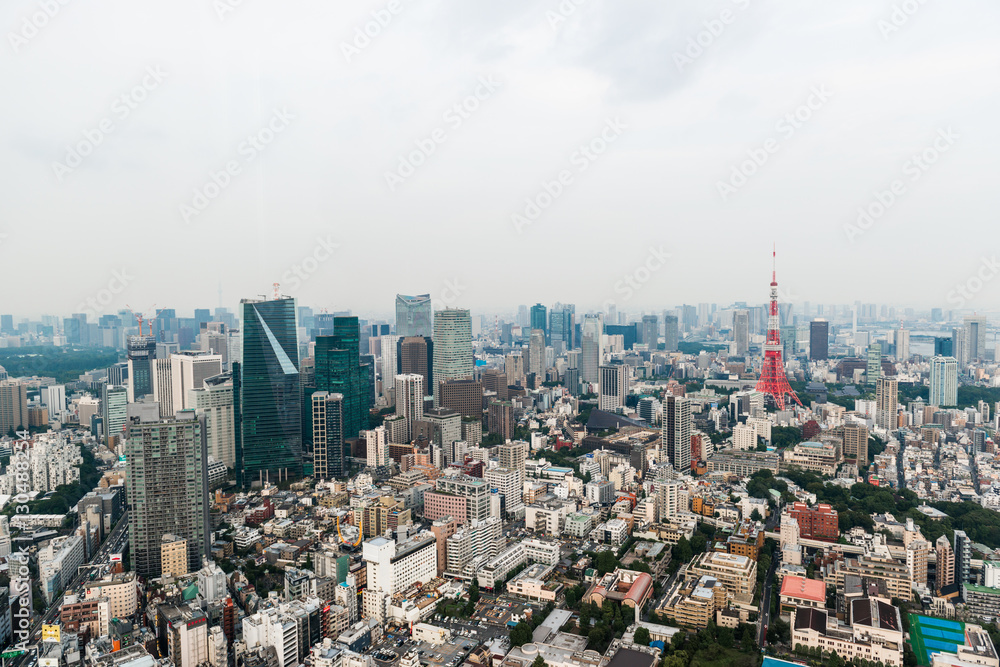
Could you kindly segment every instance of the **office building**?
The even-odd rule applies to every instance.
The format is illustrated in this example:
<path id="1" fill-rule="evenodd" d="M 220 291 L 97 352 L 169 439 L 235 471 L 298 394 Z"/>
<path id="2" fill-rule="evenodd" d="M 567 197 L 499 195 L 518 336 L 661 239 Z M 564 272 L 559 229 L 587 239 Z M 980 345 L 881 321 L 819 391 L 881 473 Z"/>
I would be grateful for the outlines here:
<path id="1" fill-rule="evenodd" d="M 433 384 L 434 407 L 440 407 L 440 395 L 439 384 L 446 380 L 471 378 L 474 374 L 474 359 L 472 347 L 471 318 L 469 310 L 448 308 L 444 310 L 436 311 L 434 316 L 433 377 Z"/>
<path id="2" fill-rule="evenodd" d="M 424 385 L 424 376 L 412 373 L 396 375 L 395 382 L 396 403 L 395 414 L 405 419 L 405 433 L 403 437 L 403 442 L 411 442 L 413 435 L 413 423 L 423 419 L 425 390 Z"/>
<path id="3" fill-rule="evenodd" d="M 601 359 L 601 340 L 603 326 L 599 315 L 584 315 L 581 331 L 580 379 L 583 383 L 598 383 L 598 371 Z"/>
<path id="4" fill-rule="evenodd" d="M 957 405 L 958 371 L 958 361 L 953 357 L 946 357 L 936 356 L 931 359 L 930 372 L 929 405 L 939 407 L 952 407 Z"/>
<path id="5" fill-rule="evenodd" d="M 343 394 L 318 391 L 312 395 L 312 423 L 314 476 L 320 479 L 342 478 L 348 475 L 347 455 L 343 433 Z"/>
<path id="6" fill-rule="evenodd" d="M 175 419 L 150 422 L 133 421 L 128 425 L 126 441 L 127 485 L 130 516 L 130 538 L 134 570 L 148 580 L 161 575 L 161 542 L 164 535 L 171 534 L 187 540 L 187 558 L 189 571 L 201 568 L 202 558 L 210 555 L 210 530 L 207 463 L 208 453 L 201 431 L 201 424 L 195 417 L 194 411 L 178 412 Z"/>
<path id="7" fill-rule="evenodd" d="M 965 345 L 964 355 L 965 364 L 974 360 L 980 360 L 986 358 L 986 329 L 987 327 L 986 318 L 982 316 L 966 316 L 964 319 L 964 337 Z"/>
<path id="8" fill-rule="evenodd" d="M 430 337 L 432 333 L 432 302 L 429 294 L 410 296 L 397 294 L 395 303 L 396 311 L 396 324 L 395 333 L 399 338 L 412 337 Z"/>
<path id="9" fill-rule="evenodd" d="M 183 351 L 170 356 L 171 370 L 171 388 L 173 393 L 172 404 L 175 411 L 193 408 L 192 397 L 188 394 L 191 390 L 203 388 L 205 380 L 222 374 L 222 356 L 198 351 Z"/>
<path id="10" fill-rule="evenodd" d="M 380 337 L 380 367 L 381 389 L 381 396 L 388 398 L 391 396 L 394 389 L 394 379 L 397 374 L 397 348 L 399 337 L 392 335 L 384 335 Z"/>
<path id="11" fill-rule="evenodd" d="M 153 374 L 153 391 L 154 401 L 160 405 L 160 416 L 165 418 L 173 416 L 175 412 L 173 408 L 172 367 L 168 352 L 161 357 L 158 344 L 157 357 L 152 364 Z"/>
<path id="12" fill-rule="evenodd" d="M 483 386 L 481 380 L 467 379 L 446 381 L 440 384 L 441 396 L 441 407 L 458 412 L 464 417 L 481 420 L 483 415 Z"/>
<path id="13" fill-rule="evenodd" d="M 128 402 L 128 390 L 126 386 L 112 386 L 105 383 L 101 385 L 101 411 L 104 427 L 104 431 L 106 438 L 114 437 L 121 438 L 127 420 Z"/>
<path id="14" fill-rule="evenodd" d="M 512 403 L 508 401 L 502 401 L 492 400 L 488 406 L 487 421 L 487 431 L 491 433 L 498 433 L 505 440 L 514 438 L 514 412 Z"/>
<path id="15" fill-rule="evenodd" d="M 417 374 L 423 376 L 423 390 L 426 396 L 431 394 L 433 376 L 432 369 L 433 341 L 427 337 L 408 337 L 399 339 L 397 346 L 397 364 L 398 374 Z"/>
<path id="16" fill-rule="evenodd" d="M 536 303 L 530 310 L 530 327 L 531 331 L 538 330 L 542 331 L 543 338 L 546 338 L 547 326 L 547 314 L 546 307 L 540 303 Z"/>
<path id="17" fill-rule="evenodd" d="M 10 431 L 26 430 L 29 424 L 27 400 L 27 386 L 16 380 L 0 380 L 0 437 L 8 435 Z"/>
<path id="18" fill-rule="evenodd" d="M 624 408 L 629 388 L 629 367 L 624 364 L 619 363 L 610 365 L 603 365 L 599 367 L 599 410 L 614 411 L 620 408 Z"/>
<path id="19" fill-rule="evenodd" d="M 153 367 L 156 356 L 156 339 L 152 336 L 137 335 L 128 337 L 127 343 L 128 391 L 128 402 L 135 402 L 147 396 L 154 396 L 154 374 Z"/>
<path id="20" fill-rule="evenodd" d="M 642 319 L 641 328 L 641 342 L 646 345 L 648 350 L 654 351 L 658 348 L 659 332 L 659 323 L 657 315 L 644 315 Z"/>
<path id="21" fill-rule="evenodd" d="M 818 318 L 810 323 L 810 351 L 809 356 L 810 360 L 826 360 L 829 356 L 829 321 Z"/>
<path id="22" fill-rule="evenodd" d="M 896 357 L 897 361 L 907 361 L 910 356 L 910 331 L 906 330 L 901 327 L 895 333 L 895 339 Z"/>
<path id="23" fill-rule="evenodd" d="M 898 387 L 898 380 L 895 378 L 879 377 L 876 382 L 876 427 L 886 431 L 895 431 L 897 427 Z"/>
<path id="24" fill-rule="evenodd" d="M 736 356 L 745 356 L 749 350 L 749 312 L 743 309 L 734 311 L 733 315 L 732 332 L 733 340 L 735 344 L 735 352 Z"/>
<path id="25" fill-rule="evenodd" d="M 679 342 L 679 332 L 678 319 L 676 315 L 664 313 L 664 330 L 665 350 L 668 352 L 677 351 Z"/>
<path id="26" fill-rule="evenodd" d="M 545 356 L 545 332 L 541 329 L 532 329 L 529 340 L 528 353 L 528 372 L 534 374 L 536 379 L 543 378 L 546 369 Z"/>
<path id="27" fill-rule="evenodd" d="M 202 380 L 202 387 L 189 390 L 187 402 L 203 422 L 209 455 L 216 461 L 222 462 L 230 469 L 235 468 L 235 451 L 236 435 L 234 425 L 235 414 L 233 385 L 231 374 L 222 374 Z"/>
<path id="28" fill-rule="evenodd" d="M 237 398 L 237 483 L 246 486 L 266 478 L 276 481 L 283 477 L 301 478 L 302 470 L 301 388 L 298 367 L 298 348 L 294 298 L 285 297 L 269 301 L 245 299 L 241 301 L 242 319 L 242 363 L 233 363 L 234 394 Z"/>
<path id="29" fill-rule="evenodd" d="M 691 434 L 692 428 L 691 405 L 689 399 L 670 395 L 666 395 L 663 407 L 661 442 L 669 463 L 678 472 L 689 472 L 691 467 Z"/>
<path id="30" fill-rule="evenodd" d="M 343 398 L 343 424 L 345 441 L 357 437 L 368 425 L 368 368 L 363 366 L 359 352 L 360 329 L 357 316 L 338 316 L 333 318 L 333 335 L 317 336 L 315 346 L 316 390 L 342 394 Z"/>
<path id="31" fill-rule="evenodd" d="M 881 376 L 882 372 L 882 367 L 881 363 L 882 355 L 881 343 L 870 343 L 867 349 L 866 378 L 867 385 L 875 385 L 877 381 Z"/>
<path id="32" fill-rule="evenodd" d="M 362 544 L 362 558 L 366 565 L 366 587 L 363 598 L 364 616 L 384 622 L 386 618 L 388 601 L 393 595 L 406 589 L 416 582 L 427 583 L 437 576 L 437 549 L 435 535 L 425 531 L 401 543 L 379 536 Z"/>
<path id="33" fill-rule="evenodd" d="M 561 343 L 560 352 L 564 352 L 573 349 L 575 345 L 574 331 L 575 327 L 575 306 L 557 303 L 549 313 L 549 341 L 555 348 Z"/>
<path id="34" fill-rule="evenodd" d="M 67 409 L 66 394 L 64 385 L 53 385 L 42 388 L 41 393 L 42 404 L 47 408 L 51 418 L 61 420 Z"/>

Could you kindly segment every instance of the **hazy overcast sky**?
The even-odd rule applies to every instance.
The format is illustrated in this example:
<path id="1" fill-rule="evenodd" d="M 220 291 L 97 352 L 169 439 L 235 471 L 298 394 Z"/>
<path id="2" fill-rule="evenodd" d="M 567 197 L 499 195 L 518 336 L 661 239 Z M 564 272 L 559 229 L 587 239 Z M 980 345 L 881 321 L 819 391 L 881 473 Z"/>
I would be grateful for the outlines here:
<path id="1" fill-rule="evenodd" d="M 568 0 L 439 1 L 197 0 L 9 0 L 0 6 L 3 141 L 0 156 L 0 264 L 5 268 L 0 312 L 65 314 L 104 294 L 102 308 L 210 307 L 236 304 L 241 297 L 269 293 L 276 280 L 303 305 L 362 313 L 391 311 L 394 293 L 431 293 L 438 303 L 492 312 L 525 303 L 573 302 L 580 312 L 613 299 L 621 310 L 657 309 L 682 303 L 766 300 L 772 240 L 778 243 L 779 280 L 791 299 L 816 303 L 867 301 L 957 308 L 949 294 L 996 252 L 1000 47 L 996 1 L 840 0 L 836 2 Z M 1000 280 L 986 282 L 964 306 L 989 310 L 1000 294 Z M 859 206 L 876 211 L 888 210 L 866 227 L 856 226 Z M 511 216 L 534 216 L 527 199 L 546 206 L 525 225 Z M 747 163 L 745 184 L 732 171 L 754 155 L 760 165 Z M 907 163 L 925 151 L 934 164 Z M 420 166 L 400 169 L 401 157 Z"/>

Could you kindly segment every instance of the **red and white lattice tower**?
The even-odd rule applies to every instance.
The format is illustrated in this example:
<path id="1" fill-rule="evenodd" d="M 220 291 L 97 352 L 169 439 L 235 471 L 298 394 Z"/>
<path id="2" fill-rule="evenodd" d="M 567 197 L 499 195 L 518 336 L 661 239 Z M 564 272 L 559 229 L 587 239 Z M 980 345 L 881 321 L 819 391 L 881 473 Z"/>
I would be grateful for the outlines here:
<path id="1" fill-rule="evenodd" d="M 767 336 L 764 348 L 764 361 L 760 378 L 755 390 L 770 396 L 780 411 L 785 408 L 785 398 L 786 394 L 801 406 L 801 402 L 788 383 L 783 362 L 782 346 L 780 338 L 779 323 L 778 293 L 775 268 L 776 252 L 772 252 L 772 281 L 770 285 L 770 305 Z"/>

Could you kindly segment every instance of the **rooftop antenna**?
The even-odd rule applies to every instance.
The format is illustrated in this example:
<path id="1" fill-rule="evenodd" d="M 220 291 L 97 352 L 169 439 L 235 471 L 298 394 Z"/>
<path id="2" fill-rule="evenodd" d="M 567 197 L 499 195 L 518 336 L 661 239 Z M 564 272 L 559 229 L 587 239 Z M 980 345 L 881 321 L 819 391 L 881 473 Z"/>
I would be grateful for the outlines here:
<path id="1" fill-rule="evenodd" d="M 278 282 L 274 282 L 273 285 L 274 293 L 273 291 L 274 299 L 275 300 L 279 300 L 280 298 L 280 294 L 279 289 L 280 285 Z"/>

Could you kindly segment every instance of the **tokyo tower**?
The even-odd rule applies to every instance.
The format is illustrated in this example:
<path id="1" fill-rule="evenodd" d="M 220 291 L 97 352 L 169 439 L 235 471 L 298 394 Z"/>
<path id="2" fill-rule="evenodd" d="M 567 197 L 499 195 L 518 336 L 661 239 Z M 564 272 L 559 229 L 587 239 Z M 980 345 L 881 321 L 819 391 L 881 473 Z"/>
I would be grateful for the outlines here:
<path id="1" fill-rule="evenodd" d="M 760 378 L 756 386 L 756 390 L 770 396 L 774 401 L 779 410 L 783 410 L 785 406 L 785 394 L 789 395 L 797 403 L 802 406 L 801 402 L 788 383 L 783 361 L 779 327 L 779 316 L 776 274 L 774 263 L 776 259 L 776 250 L 772 251 L 772 281 L 770 285 L 770 306 L 767 335 L 764 350 L 764 361 Z"/>

